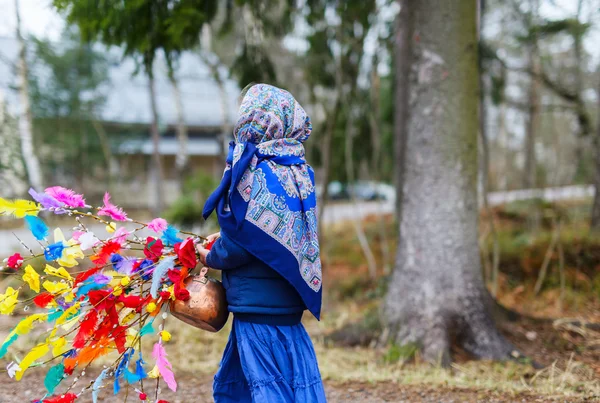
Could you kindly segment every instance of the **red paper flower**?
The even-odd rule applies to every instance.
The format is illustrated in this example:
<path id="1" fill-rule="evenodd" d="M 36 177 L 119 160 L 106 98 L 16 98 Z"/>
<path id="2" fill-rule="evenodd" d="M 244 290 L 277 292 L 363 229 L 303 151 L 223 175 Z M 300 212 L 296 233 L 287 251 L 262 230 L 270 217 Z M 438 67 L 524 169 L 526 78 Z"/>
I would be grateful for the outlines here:
<path id="1" fill-rule="evenodd" d="M 188 290 L 184 288 L 180 288 L 176 290 L 175 291 L 175 297 L 177 300 L 186 301 L 190 299 L 190 294 Z"/>
<path id="2" fill-rule="evenodd" d="M 174 249 L 178 257 L 181 264 L 189 269 L 193 269 L 197 265 L 198 261 L 197 262 L 196 252 L 192 238 L 187 238 L 182 242 L 174 245 Z"/>
<path id="3" fill-rule="evenodd" d="M 15 270 L 19 269 L 22 265 L 23 261 L 23 257 L 18 253 L 16 253 L 9 257 L 7 262 L 7 266 L 12 269 Z"/>
<path id="4" fill-rule="evenodd" d="M 113 241 L 109 241 L 105 243 L 105 244 L 97 254 L 91 257 L 91 259 L 96 265 L 100 266 L 106 264 L 111 255 L 120 251 L 121 247 L 119 243 Z"/>
<path id="5" fill-rule="evenodd" d="M 42 308 L 46 308 L 48 304 L 54 300 L 54 296 L 51 294 L 47 292 L 42 292 L 33 299 L 34 304 L 39 307 Z"/>
<path id="6" fill-rule="evenodd" d="M 152 237 L 148 237 L 143 251 L 145 256 L 152 261 L 157 262 L 162 254 L 163 244 L 160 239 L 156 239 Z"/>
<path id="7" fill-rule="evenodd" d="M 77 399 L 77 395 L 73 393 L 67 393 L 69 394 L 61 395 L 57 396 L 53 398 L 43 400 L 43 403 L 72 403 Z"/>
<path id="8" fill-rule="evenodd" d="M 147 394 L 143 393 L 141 393 L 139 394 L 139 398 L 141 401 L 145 401 L 147 398 Z"/>
<path id="9" fill-rule="evenodd" d="M 208 242 L 204 245 L 204 248 L 208 250 L 211 250 L 212 247 L 218 238 L 214 238 L 214 239 Z"/>
<path id="10" fill-rule="evenodd" d="M 166 301 L 170 299 L 171 295 L 169 291 L 161 291 L 159 294 L 162 299 L 162 300 Z"/>

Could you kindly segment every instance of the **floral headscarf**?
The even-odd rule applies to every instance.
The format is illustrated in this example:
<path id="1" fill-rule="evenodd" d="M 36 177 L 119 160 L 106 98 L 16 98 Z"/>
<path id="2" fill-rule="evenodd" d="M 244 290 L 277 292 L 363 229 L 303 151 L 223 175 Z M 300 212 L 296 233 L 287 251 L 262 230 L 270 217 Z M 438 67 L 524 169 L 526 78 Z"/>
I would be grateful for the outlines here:
<path id="1" fill-rule="evenodd" d="M 305 162 L 303 142 L 310 136 L 312 128 L 310 120 L 305 111 L 289 92 L 266 84 L 259 84 L 251 87 L 243 98 L 239 112 L 239 118 L 234 130 L 235 142 L 231 142 L 224 175 L 220 185 L 209 198 L 204 208 L 205 219 L 216 209 L 222 232 L 278 272 L 292 284 L 303 299 L 308 309 L 319 319 L 320 314 L 322 277 L 317 228 L 316 200 L 313 169 Z"/>

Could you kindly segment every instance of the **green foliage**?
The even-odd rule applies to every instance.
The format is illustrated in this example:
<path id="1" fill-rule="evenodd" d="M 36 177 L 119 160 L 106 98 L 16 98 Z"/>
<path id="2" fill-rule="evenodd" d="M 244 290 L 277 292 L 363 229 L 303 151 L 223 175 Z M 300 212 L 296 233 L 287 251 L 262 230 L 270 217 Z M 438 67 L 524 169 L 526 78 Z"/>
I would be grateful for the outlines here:
<path id="1" fill-rule="evenodd" d="M 105 103 L 105 96 L 101 89 L 108 79 L 108 61 L 103 54 L 93 49 L 92 45 L 82 44 L 76 31 L 70 30 L 64 33 L 59 46 L 46 40 L 33 39 L 33 48 L 34 66 L 29 77 L 31 106 L 34 118 L 33 127 L 35 142 L 44 154 L 42 160 L 46 170 L 64 178 L 80 180 L 87 174 L 93 174 L 94 170 L 105 165 L 105 157 L 102 152 L 101 142 L 91 122 L 97 118 L 99 111 Z"/>
<path id="2" fill-rule="evenodd" d="M 237 78 L 238 84 L 242 88 L 250 83 L 264 83 L 277 84 L 275 68 L 266 50 L 259 46 L 254 46 L 244 43 L 242 47 L 242 51 L 236 58 L 231 67 L 231 73 Z"/>
<path id="3" fill-rule="evenodd" d="M 106 45 L 123 46 L 125 56 L 132 56 L 142 64 L 147 74 L 151 76 L 153 63 L 159 51 L 163 52 L 170 68 L 173 61 L 182 51 L 195 47 L 199 42 L 199 36 L 203 25 L 213 19 L 216 14 L 218 6 L 218 0 L 168 0 L 160 1 L 130 0 L 126 1 L 108 0 L 93 2 L 86 0 L 54 0 L 53 4 L 58 10 L 66 15 L 68 23 L 77 25 L 81 32 L 83 39 L 87 41 L 99 40 Z"/>
<path id="4" fill-rule="evenodd" d="M 400 346 L 396 344 L 391 344 L 384 356 L 383 359 L 385 363 L 390 364 L 401 362 L 405 362 L 411 360 L 416 354 L 419 350 L 419 346 L 413 343 L 409 343 L 404 345 Z"/>
<path id="5" fill-rule="evenodd" d="M 540 24 L 532 26 L 529 30 L 529 37 L 545 37 L 565 33 L 578 38 L 583 37 L 592 25 L 588 23 L 582 23 L 574 18 L 566 18 L 568 19 L 544 21 Z"/>
<path id="6" fill-rule="evenodd" d="M 202 211 L 205 201 L 218 184 L 214 177 L 203 172 L 198 172 L 186 179 L 183 190 L 183 193 L 169 208 L 165 214 L 165 218 L 170 222 L 185 227 L 191 227 L 195 224 L 203 222 Z"/>

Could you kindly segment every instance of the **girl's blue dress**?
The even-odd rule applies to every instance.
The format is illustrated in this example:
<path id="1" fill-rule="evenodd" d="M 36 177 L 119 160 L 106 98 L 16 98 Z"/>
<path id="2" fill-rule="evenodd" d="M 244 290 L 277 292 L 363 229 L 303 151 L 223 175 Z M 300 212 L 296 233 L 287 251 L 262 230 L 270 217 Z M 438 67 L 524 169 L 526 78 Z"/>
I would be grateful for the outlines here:
<path id="1" fill-rule="evenodd" d="M 300 322 L 302 313 L 306 308 L 295 289 L 279 274 L 235 243 L 223 233 L 221 237 L 216 241 L 207 257 L 208 266 L 222 271 L 222 277 L 226 292 L 229 310 L 234 314 L 232 331 L 213 385 L 215 403 L 245 402 L 262 403 L 317 403 L 326 402 L 324 390 L 313 345 L 306 331 Z"/>
<path id="2" fill-rule="evenodd" d="M 246 402 L 285 403 L 289 402 L 306 403 L 315 403 L 326 402 L 325 395 L 312 343 L 302 324 L 290 326 L 278 326 L 250 323 L 234 319 L 233 327 L 219 370 L 215 376 L 213 388 L 215 403 Z"/>

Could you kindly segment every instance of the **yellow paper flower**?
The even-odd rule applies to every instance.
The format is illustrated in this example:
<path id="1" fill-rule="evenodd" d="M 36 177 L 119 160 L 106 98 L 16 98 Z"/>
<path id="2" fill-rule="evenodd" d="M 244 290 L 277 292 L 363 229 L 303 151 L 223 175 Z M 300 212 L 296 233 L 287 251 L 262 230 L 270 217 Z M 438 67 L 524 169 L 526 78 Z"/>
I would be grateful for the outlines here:
<path id="1" fill-rule="evenodd" d="M 41 285 L 47 291 L 55 295 L 60 294 L 65 291 L 70 289 L 70 286 L 68 284 L 60 282 L 54 282 L 47 280 Z"/>
<path id="2" fill-rule="evenodd" d="M 124 287 L 125 287 L 130 284 L 130 279 L 127 275 L 120 280 L 120 284 Z"/>
<path id="3" fill-rule="evenodd" d="M 58 269 L 50 265 L 46 264 L 44 271 L 46 274 L 57 277 L 67 280 L 71 281 L 73 280 L 72 276 L 68 273 L 64 267 L 59 267 Z"/>
<path id="4" fill-rule="evenodd" d="M 66 241 L 61 229 L 57 227 L 54 232 L 54 236 L 55 242 L 62 242 L 67 246 L 63 249 L 61 257 L 56 261 L 61 265 L 67 267 L 73 267 L 79 264 L 76 259 L 83 259 L 85 256 L 79 244 L 79 242 L 73 239 Z"/>
<path id="5" fill-rule="evenodd" d="M 41 314 L 33 314 L 20 321 L 13 331 L 16 335 L 24 335 L 30 332 L 33 328 L 34 323 L 37 321 L 41 322 L 45 322 L 48 318 L 48 314 L 44 314 L 40 313 Z"/>
<path id="6" fill-rule="evenodd" d="M 157 307 L 155 303 L 154 302 L 150 302 L 147 306 L 146 308 L 147 312 L 151 313 L 155 311 Z"/>
<path id="7" fill-rule="evenodd" d="M 18 382 L 22 377 L 24 373 L 34 362 L 42 357 L 48 353 L 49 349 L 48 344 L 44 343 L 37 346 L 32 349 L 23 359 L 19 364 L 20 370 L 15 373 L 15 378 Z"/>
<path id="8" fill-rule="evenodd" d="M 160 332 L 160 336 L 163 341 L 166 342 L 170 341 L 171 339 L 171 335 L 168 331 L 164 330 Z"/>
<path id="9" fill-rule="evenodd" d="M 155 367 L 148 373 L 148 377 L 154 379 L 156 379 L 160 377 L 160 373 L 159 370 L 157 366 L 153 366 Z"/>
<path id="10" fill-rule="evenodd" d="M 109 225 L 106 226 L 106 231 L 111 234 L 114 233 L 117 227 L 116 223 L 114 222 L 110 222 Z"/>
<path id="11" fill-rule="evenodd" d="M 0 295 L 0 314 L 7 315 L 12 313 L 15 307 L 18 302 L 18 294 L 19 292 L 11 287 L 7 287 L 6 293 Z"/>
<path id="12" fill-rule="evenodd" d="M 53 346 L 52 353 L 53 357 L 57 357 L 63 354 L 69 350 L 70 350 L 70 346 L 67 346 L 66 340 L 63 336 L 51 342 L 52 346 Z"/>
<path id="13" fill-rule="evenodd" d="M 33 269 L 31 265 L 27 265 L 25 268 L 25 272 L 22 278 L 29 286 L 32 290 L 39 294 L 40 291 L 40 277 L 37 272 Z"/>

